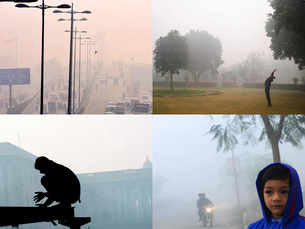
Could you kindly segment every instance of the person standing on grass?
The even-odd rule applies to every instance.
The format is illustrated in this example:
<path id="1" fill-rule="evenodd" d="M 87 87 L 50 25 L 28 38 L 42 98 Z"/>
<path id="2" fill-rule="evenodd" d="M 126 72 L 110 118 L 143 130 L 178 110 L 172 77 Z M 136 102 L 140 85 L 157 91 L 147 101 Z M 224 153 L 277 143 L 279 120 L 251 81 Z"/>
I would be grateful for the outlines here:
<path id="1" fill-rule="evenodd" d="M 271 101 L 270 94 L 270 90 L 271 84 L 275 78 L 274 74 L 277 70 L 278 69 L 274 69 L 269 77 L 266 79 L 264 85 L 265 83 L 265 92 L 269 108 L 270 107 L 272 106 Z"/>

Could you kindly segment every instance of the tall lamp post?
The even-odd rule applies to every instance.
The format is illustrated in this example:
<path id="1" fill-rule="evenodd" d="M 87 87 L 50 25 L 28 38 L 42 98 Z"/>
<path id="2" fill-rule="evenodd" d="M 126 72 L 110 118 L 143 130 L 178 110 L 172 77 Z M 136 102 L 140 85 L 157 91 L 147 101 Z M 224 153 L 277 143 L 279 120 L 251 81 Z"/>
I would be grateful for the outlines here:
<path id="1" fill-rule="evenodd" d="M 44 0 L 42 0 L 42 5 L 31 6 L 24 4 L 16 4 L 15 6 L 19 8 L 37 8 L 42 10 L 42 32 L 41 51 L 41 90 L 40 109 L 40 114 L 43 114 L 43 106 L 44 88 L 44 26 L 45 10 L 51 8 L 57 8 L 64 9 L 71 8 L 71 6 L 66 4 L 62 4 L 57 6 L 53 6 L 45 5 Z"/>
<path id="2" fill-rule="evenodd" d="M 74 19 L 74 14 L 79 13 L 87 14 L 91 14 L 91 11 L 85 10 L 87 11 L 74 11 L 73 8 L 73 2 L 72 4 L 71 11 L 66 11 L 56 10 L 52 12 L 55 13 L 67 13 L 71 14 L 71 18 L 69 19 L 58 19 L 58 21 L 71 21 L 70 32 L 70 47 L 69 66 L 69 80 L 68 99 L 68 114 L 71 114 L 71 104 L 72 86 L 71 88 L 72 80 L 72 65 L 73 47 L 73 22 L 78 20 L 79 21 L 87 21 L 87 19 L 86 18 L 78 19 Z"/>
<path id="3" fill-rule="evenodd" d="M 87 31 L 80 31 L 76 29 L 76 26 L 74 32 L 75 33 L 74 38 L 75 39 L 74 46 L 74 53 L 73 74 L 73 97 L 72 101 L 73 99 L 72 106 L 73 108 L 72 109 L 73 115 L 75 112 L 75 81 L 76 83 L 75 78 L 76 70 L 75 72 L 76 62 L 76 39 L 80 39 L 76 37 L 76 34 L 79 33 L 87 33 Z M 65 30 L 65 32 L 70 32 L 70 30 Z"/>

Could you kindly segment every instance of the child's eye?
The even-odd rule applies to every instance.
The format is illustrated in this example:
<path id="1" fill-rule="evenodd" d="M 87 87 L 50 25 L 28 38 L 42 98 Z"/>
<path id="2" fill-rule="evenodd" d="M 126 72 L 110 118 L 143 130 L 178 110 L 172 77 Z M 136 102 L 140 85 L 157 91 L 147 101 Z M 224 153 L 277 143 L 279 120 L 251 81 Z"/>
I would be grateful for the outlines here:
<path id="1" fill-rule="evenodd" d="M 283 190 L 282 189 L 281 194 L 288 194 L 290 192 L 287 190 Z"/>
<path id="2" fill-rule="evenodd" d="M 269 194 L 268 195 L 272 194 L 272 191 L 270 190 L 265 190 L 265 194 Z"/>

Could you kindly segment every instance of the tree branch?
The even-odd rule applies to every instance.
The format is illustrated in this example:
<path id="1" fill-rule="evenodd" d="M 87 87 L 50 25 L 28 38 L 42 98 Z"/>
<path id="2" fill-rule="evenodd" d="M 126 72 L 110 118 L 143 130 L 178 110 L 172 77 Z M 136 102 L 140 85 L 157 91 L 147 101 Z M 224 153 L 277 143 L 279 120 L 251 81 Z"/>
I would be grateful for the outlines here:
<path id="1" fill-rule="evenodd" d="M 273 143 L 273 138 L 274 140 L 273 136 L 274 132 L 272 125 L 270 123 L 268 115 L 261 115 L 261 117 L 263 120 L 265 127 L 267 135 L 271 143 Z"/>
<path id="2" fill-rule="evenodd" d="M 276 135 L 274 136 L 276 136 L 276 140 L 279 141 L 281 137 L 282 131 L 284 124 L 285 117 L 288 115 L 281 115 L 280 118 L 279 127 L 276 131 Z"/>

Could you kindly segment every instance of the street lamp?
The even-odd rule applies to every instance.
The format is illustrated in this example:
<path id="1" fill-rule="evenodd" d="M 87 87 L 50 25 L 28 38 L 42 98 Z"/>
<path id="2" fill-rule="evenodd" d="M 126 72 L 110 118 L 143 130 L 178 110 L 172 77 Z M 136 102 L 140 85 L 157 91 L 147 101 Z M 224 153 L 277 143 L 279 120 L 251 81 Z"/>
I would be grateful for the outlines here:
<path id="1" fill-rule="evenodd" d="M 90 14 L 91 14 L 91 11 L 86 10 L 84 11 L 74 11 L 73 8 L 73 2 L 72 4 L 71 11 L 64 11 L 56 10 L 52 12 L 55 13 L 70 13 L 71 15 L 71 19 L 68 20 L 71 21 L 70 32 L 70 48 L 69 67 L 69 80 L 68 99 L 68 114 L 71 114 L 71 94 L 72 86 L 71 88 L 72 80 L 72 65 L 73 47 L 73 22 L 78 19 L 74 19 L 73 15 L 77 13 Z M 79 21 L 87 21 L 86 17 L 81 19 L 77 20 Z M 58 19 L 58 21 L 68 21 L 65 19 Z"/>
<path id="2" fill-rule="evenodd" d="M 73 99 L 72 106 L 73 107 L 72 109 L 73 115 L 75 112 L 75 74 L 76 70 L 75 72 L 76 60 L 76 39 L 80 39 L 76 37 L 76 34 L 79 33 L 87 33 L 87 31 L 78 31 L 75 26 L 74 34 L 75 32 L 74 39 L 75 39 L 74 46 L 74 53 L 73 74 L 73 97 L 72 101 Z M 65 30 L 65 32 L 70 32 L 70 30 Z"/>
<path id="3" fill-rule="evenodd" d="M 41 59 L 41 90 L 40 109 L 40 114 L 43 114 L 43 99 L 44 77 L 44 24 L 45 10 L 51 8 L 59 8 L 63 9 L 70 8 L 70 5 L 64 4 L 59 5 L 57 6 L 53 6 L 45 5 L 44 0 L 42 0 L 42 5 L 31 6 L 24 4 L 16 4 L 15 7 L 22 8 L 37 8 L 42 10 L 42 36 Z"/>

